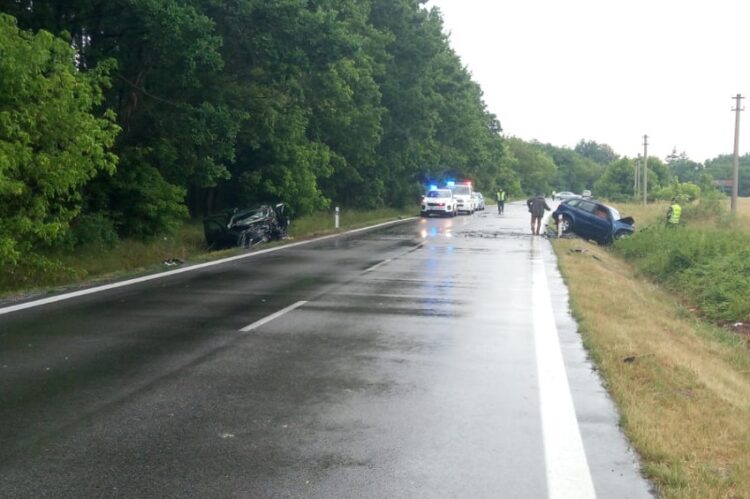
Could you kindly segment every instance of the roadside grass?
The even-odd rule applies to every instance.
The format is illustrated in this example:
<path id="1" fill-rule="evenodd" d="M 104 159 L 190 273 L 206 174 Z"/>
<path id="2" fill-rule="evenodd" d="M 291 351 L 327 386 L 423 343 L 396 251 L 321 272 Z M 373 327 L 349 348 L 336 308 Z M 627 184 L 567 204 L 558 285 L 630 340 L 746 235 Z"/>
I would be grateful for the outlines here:
<path id="1" fill-rule="evenodd" d="M 620 241 L 615 247 L 615 252 L 630 262 L 639 273 L 662 285 L 698 311 L 703 318 L 720 323 L 750 323 L 750 199 L 739 198 L 737 217 L 729 215 L 729 200 L 720 198 L 709 198 L 684 208 L 684 221 L 679 228 L 665 228 L 663 215 L 666 211 L 666 205 L 623 205 L 621 210 L 646 220 L 646 224 L 637 224 L 638 230 L 633 237 Z"/>
<path id="2" fill-rule="evenodd" d="M 392 220 L 414 216 L 420 212 L 417 205 L 403 209 L 385 208 L 374 210 L 358 210 L 342 208 L 340 212 L 340 230 L 349 230 Z M 334 211 L 330 210 L 292 220 L 289 230 L 289 235 L 293 238 L 307 238 L 336 232 L 334 221 Z"/>
<path id="3" fill-rule="evenodd" d="M 750 351 L 741 337 L 723 329 L 700 321 L 672 296 L 649 281 L 638 277 L 635 268 L 607 249 L 578 240 L 558 240 L 554 244 L 562 273 L 571 293 L 571 306 L 579 324 L 584 343 L 620 410 L 622 427 L 642 458 L 644 472 L 656 485 L 663 498 L 750 498 Z M 584 253 L 574 252 L 575 248 L 586 248 Z M 623 208 L 625 215 L 634 213 Z"/>
<path id="4" fill-rule="evenodd" d="M 55 251 L 48 255 L 52 263 L 39 269 L 23 268 L 12 271 L 6 269 L 0 270 L 0 298 L 23 294 L 35 294 L 57 292 L 58 288 L 107 281 L 130 276 L 156 272 L 171 269 L 164 262 L 170 259 L 175 259 L 185 263 L 196 263 L 214 260 L 248 251 L 237 248 L 210 252 L 205 245 L 202 223 L 198 221 L 190 221 L 182 226 L 174 235 L 158 238 L 150 241 L 120 240 L 111 250 L 98 247 L 80 247 L 73 251 Z M 355 210 L 341 209 L 339 232 L 415 215 L 418 211 L 417 207 L 401 209 Z M 333 212 L 326 211 L 292 220 L 289 231 L 290 241 L 305 239 L 337 232 L 334 226 Z M 275 242 L 262 245 L 259 249 L 280 245 L 285 242 Z"/>

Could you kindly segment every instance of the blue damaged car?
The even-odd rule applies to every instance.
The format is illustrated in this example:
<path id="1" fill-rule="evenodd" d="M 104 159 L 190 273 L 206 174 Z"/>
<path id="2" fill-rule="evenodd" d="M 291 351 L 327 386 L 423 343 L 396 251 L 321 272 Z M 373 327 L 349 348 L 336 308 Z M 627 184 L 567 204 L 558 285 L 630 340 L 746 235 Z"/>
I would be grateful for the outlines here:
<path id="1" fill-rule="evenodd" d="M 569 199 L 560 204 L 553 213 L 554 218 L 560 226 L 562 233 L 573 233 L 587 240 L 593 240 L 600 244 L 608 244 L 617 239 L 633 234 L 635 230 L 635 220 L 631 217 L 622 218 L 620 214 L 615 208 L 595 200 L 587 199 Z"/>

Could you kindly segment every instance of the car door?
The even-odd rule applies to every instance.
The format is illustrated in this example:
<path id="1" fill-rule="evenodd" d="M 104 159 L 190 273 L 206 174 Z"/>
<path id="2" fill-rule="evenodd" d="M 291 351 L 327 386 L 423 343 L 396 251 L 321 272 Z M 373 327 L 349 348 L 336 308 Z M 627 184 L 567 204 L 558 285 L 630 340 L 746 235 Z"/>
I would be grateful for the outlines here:
<path id="1" fill-rule="evenodd" d="M 576 231 L 578 235 L 586 239 L 597 239 L 595 235 L 597 232 L 597 218 L 595 214 L 596 204 L 592 202 L 584 200 L 581 200 L 576 207 L 579 212 L 578 220 L 576 222 Z"/>
<path id="2" fill-rule="evenodd" d="M 584 225 L 585 225 L 586 238 L 595 240 L 602 243 L 606 242 L 610 235 L 612 224 L 611 216 L 608 209 L 603 205 L 589 201 L 583 200 L 578 206 L 586 212 Z"/>

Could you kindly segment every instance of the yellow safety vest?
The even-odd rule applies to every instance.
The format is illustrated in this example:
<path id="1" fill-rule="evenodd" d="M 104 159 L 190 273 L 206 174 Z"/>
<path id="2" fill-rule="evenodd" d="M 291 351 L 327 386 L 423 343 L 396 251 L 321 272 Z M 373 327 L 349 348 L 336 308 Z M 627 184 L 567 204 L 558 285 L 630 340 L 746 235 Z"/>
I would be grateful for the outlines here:
<path id="1" fill-rule="evenodd" d="M 668 219 L 668 223 L 673 224 L 679 224 L 681 215 L 681 205 L 674 203 L 670 208 L 670 215 Z"/>

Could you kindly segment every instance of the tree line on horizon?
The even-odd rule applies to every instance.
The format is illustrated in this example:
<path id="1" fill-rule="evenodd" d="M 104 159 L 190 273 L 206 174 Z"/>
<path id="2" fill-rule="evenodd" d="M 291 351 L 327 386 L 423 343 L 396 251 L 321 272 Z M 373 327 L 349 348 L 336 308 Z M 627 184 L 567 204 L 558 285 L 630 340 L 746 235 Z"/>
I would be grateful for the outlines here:
<path id="1" fill-rule="evenodd" d="M 146 239 L 173 231 L 185 221 L 224 209 L 264 202 L 285 201 L 297 216 L 329 208 L 333 204 L 362 208 L 413 205 L 426 184 L 433 179 L 471 178 L 480 191 L 493 192 L 501 186 L 512 195 L 593 188 L 599 181 L 603 191 L 615 193 L 632 160 L 618 157 L 607 145 L 582 140 L 574 150 L 503 136 L 499 119 L 487 110 L 481 90 L 450 45 L 439 10 L 425 8 L 425 0 L 73 0 L 0 0 L 0 265 L 44 265 L 46 250 L 62 245 L 71 248 L 92 242 L 116 242 L 121 236 Z M 697 173 L 725 168 L 723 158 Z M 654 169 L 659 181 L 666 186 L 669 176 Z M 684 176 L 693 174 L 683 160 Z"/>

